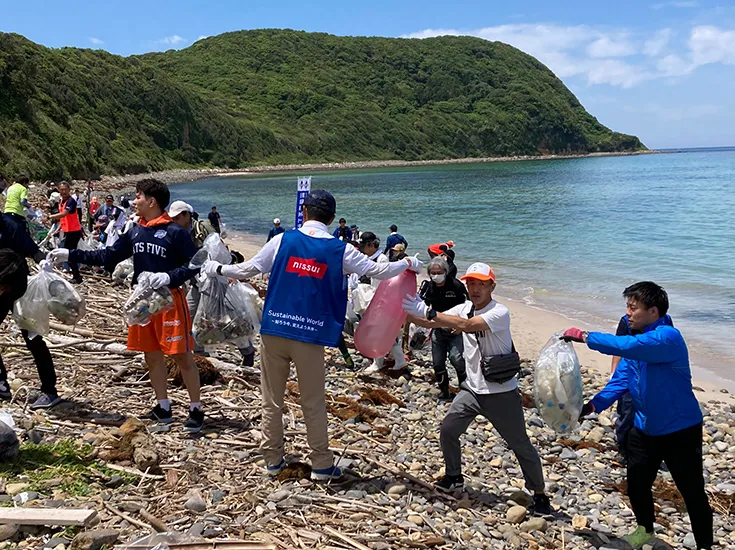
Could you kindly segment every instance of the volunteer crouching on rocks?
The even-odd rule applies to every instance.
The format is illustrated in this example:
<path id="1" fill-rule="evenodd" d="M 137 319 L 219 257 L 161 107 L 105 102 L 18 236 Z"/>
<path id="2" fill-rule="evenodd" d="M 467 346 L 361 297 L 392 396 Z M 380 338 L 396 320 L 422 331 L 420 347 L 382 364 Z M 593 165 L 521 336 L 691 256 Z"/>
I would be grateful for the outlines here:
<path id="1" fill-rule="evenodd" d="M 520 361 L 513 345 L 510 328 L 510 316 L 507 308 L 493 299 L 492 294 L 496 287 L 494 271 L 486 263 L 475 263 L 470 266 L 462 279 L 467 284 L 469 300 L 442 313 L 431 308 L 417 296 L 407 296 L 402 303 L 412 323 L 432 329 L 447 328 L 462 332 L 467 377 L 441 425 L 440 441 L 445 461 L 445 475 L 436 485 L 437 491 L 450 492 L 465 486 L 461 470 L 461 450 L 459 438 L 478 414 L 487 418 L 516 455 L 525 479 L 527 489 L 533 493 L 532 513 L 544 515 L 553 513 L 548 497 L 544 494 L 545 486 L 540 457 L 527 435 L 521 398 L 518 389 L 517 373 L 520 369 Z"/>
<path id="2" fill-rule="evenodd" d="M 133 203 L 139 222 L 126 231 L 112 247 L 91 251 L 57 249 L 49 253 L 49 257 L 57 261 L 69 260 L 90 265 L 115 265 L 132 256 L 134 269 L 133 284 L 137 283 L 140 272 L 152 272 L 151 284 L 154 288 L 169 287 L 174 297 L 174 307 L 154 315 L 148 325 L 131 325 L 128 330 L 128 349 L 144 353 L 151 381 L 158 403 L 144 418 L 163 423 L 171 423 L 173 419 L 167 388 L 168 371 L 165 362 L 165 356 L 171 356 L 179 367 L 190 398 L 189 415 L 184 425 L 184 431 L 197 432 L 202 429 L 204 418 L 201 408 L 199 375 L 192 352 L 193 340 L 191 335 L 192 321 L 181 286 L 197 273 L 187 265 L 197 251 L 188 232 L 174 222 L 165 210 L 170 200 L 170 193 L 166 184 L 155 179 L 144 179 L 136 183 L 136 197 Z"/>
<path id="3" fill-rule="evenodd" d="M 269 475 L 277 475 L 285 468 L 282 414 L 286 384 L 290 371 L 291 362 L 295 363 L 300 393 L 300 403 L 307 429 L 307 438 L 311 450 L 312 480 L 327 480 L 342 477 L 341 469 L 333 464 L 333 456 L 329 448 L 325 394 L 324 346 L 336 346 L 343 330 L 347 301 L 347 275 L 351 273 L 376 279 L 388 279 L 410 269 L 420 271 L 422 263 L 413 257 L 400 262 L 383 264 L 374 262 L 354 247 L 332 236 L 326 228 L 335 218 L 336 201 L 327 191 L 315 190 L 306 197 L 302 212 L 306 221 L 300 229 L 277 235 L 247 262 L 226 266 L 210 261 L 201 269 L 209 276 L 220 275 L 244 280 L 260 273 L 271 273 L 262 318 L 261 382 L 263 401 L 262 421 L 263 441 L 261 447 Z"/>
<path id="4" fill-rule="evenodd" d="M 0 325 L 13 308 L 14 302 L 26 292 L 29 271 L 25 258 L 31 258 L 39 264 L 42 269 L 52 270 L 52 264 L 44 259 L 45 255 L 30 237 L 24 225 L 17 223 L 14 218 L 4 213 L 0 218 Z M 21 330 L 22 337 L 35 362 L 41 383 L 41 394 L 29 407 L 34 410 L 53 407 L 61 401 L 56 388 L 57 378 L 52 357 L 46 343 L 41 335 L 33 334 L 26 330 Z M 0 399 L 9 401 L 12 397 L 7 378 L 7 370 L 0 356 Z"/>
<path id="5" fill-rule="evenodd" d="M 625 289 L 623 294 L 627 302 L 627 316 L 630 330 L 643 332 L 629 337 L 595 332 L 586 333 L 576 328 L 567 329 L 562 338 L 569 341 L 586 343 L 589 348 L 621 359 L 609 383 L 583 409 L 581 416 L 605 410 L 626 393 L 630 393 L 635 411 L 634 427 L 629 432 L 626 445 L 627 457 L 628 496 L 639 527 L 625 538 L 633 548 L 641 548 L 654 538 L 654 507 L 652 489 L 661 461 L 665 462 L 685 502 L 698 549 L 711 549 L 713 544 L 713 519 L 704 484 L 702 451 L 703 415 L 693 392 L 687 346 L 680 332 L 672 326 L 667 314 L 669 302 L 666 290 L 652 282 L 639 282 Z"/>

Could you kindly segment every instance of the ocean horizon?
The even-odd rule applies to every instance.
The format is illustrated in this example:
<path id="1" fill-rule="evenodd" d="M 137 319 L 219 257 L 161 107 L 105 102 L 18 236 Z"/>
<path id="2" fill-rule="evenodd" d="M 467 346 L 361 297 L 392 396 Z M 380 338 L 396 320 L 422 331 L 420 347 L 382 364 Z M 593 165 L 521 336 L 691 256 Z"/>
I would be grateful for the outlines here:
<path id="1" fill-rule="evenodd" d="M 731 214 L 735 209 L 735 147 L 660 150 L 672 154 L 381 168 L 307 173 L 267 174 L 213 178 L 172 186 L 172 198 L 185 200 L 204 216 L 215 204 L 229 229 L 264 237 L 277 216 L 287 229 L 294 225 L 297 176 L 312 176 L 312 189 L 325 188 L 337 199 L 337 214 L 364 231 L 374 231 L 384 243 L 393 222 L 409 243 L 408 252 L 427 260 L 427 246 L 440 241 L 453 240 L 460 271 L 476 260 L 492 264 L 498 276 L 498 294 L 612 331 L 626 308 L 621 293 L 626 286 L 640 280 L 654 280 L 666 288 L 670 295 L 672 316 L 687 340 L 695 364 L 723 379 L 735 380 L 735 343 L 730 336 L 735 328 L 735 261 L 729 251 L 735 235 Z"/>

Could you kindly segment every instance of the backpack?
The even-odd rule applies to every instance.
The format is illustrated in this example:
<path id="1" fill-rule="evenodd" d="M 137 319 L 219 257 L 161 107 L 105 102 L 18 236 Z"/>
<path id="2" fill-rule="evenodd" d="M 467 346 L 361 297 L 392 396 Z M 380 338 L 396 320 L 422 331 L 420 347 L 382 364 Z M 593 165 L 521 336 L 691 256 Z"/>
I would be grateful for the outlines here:
<path id="1" fill-rule="evenodd" d="M 207 223 L 202 220 L 194 220 L 193 225 L 191 232 L 192 239 L 197 249 L 202 248 L 204 241 L 208 235 L 214 232 L 214 229 Z"/>

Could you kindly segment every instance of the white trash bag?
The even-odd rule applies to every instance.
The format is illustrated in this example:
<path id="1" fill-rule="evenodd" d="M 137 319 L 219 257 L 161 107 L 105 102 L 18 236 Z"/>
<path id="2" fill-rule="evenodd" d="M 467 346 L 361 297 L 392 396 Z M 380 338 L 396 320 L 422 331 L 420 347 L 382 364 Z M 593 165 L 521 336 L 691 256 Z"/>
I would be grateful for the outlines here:
<path id="1" fill-rule="evenodd" d="M 541 351 L 536 363 L 534 381 L 534 395 L 536 406 L 542 418 L 553 430 L 563 433 L 572 431 L 578 425 L 578 418 L 583 406 L 583 386 L 579 361 L 572 343 L 560 340 L 561 333 L 556 333 L 547 343 Z"/>
<path id="2" fill-rule="evenodd" d="M 123 284 L 126 280 L 134 271 L 134 267 L 132 258 L 129 258 L 121 262 L 116 265 L 113 271 L 112 276 L 113 281 L 119 284 Z"/>
<path id="3" fill-rule="evenodd" d="M 205 239 L 201 249 L 191 258 L 189 265 L 189 269 L 197 269 L 201 268 L 206 260 L 212 260 L 225 265 L 229 265 L 232 261 L 232 257 L 230 253 L 219 234 L 215 233 L 211 233 Z"/>
<path id="4" fill-rule="evenodd" d="M 84 298 L 72 285 L 57 273 L 42 270 L 29 279 L 26 292 L 14 305 L 13 314 L 18 327 L 37 334 L 46 335 L 49 331 L 50 314 L 66 325 L 74 325 L 86 314 L 86 306 Z"/>

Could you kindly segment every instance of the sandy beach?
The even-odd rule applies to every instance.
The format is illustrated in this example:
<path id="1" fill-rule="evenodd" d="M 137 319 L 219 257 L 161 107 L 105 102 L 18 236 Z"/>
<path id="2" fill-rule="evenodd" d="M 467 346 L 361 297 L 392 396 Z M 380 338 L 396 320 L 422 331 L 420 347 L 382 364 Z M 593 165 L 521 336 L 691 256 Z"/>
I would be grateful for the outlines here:
<path id="1" fill-rule="evenodd" d="M 595 326 L 572 319 L 556 313 L 533 307 L 518 301 L 502 296 L 502 284 L 496 298 L 508 307 L 511 313 L 514 342 L 522 357 L 535 360 L 539 352 L 552 335 L 573 326 L 592 331 L 614 332 L 614 326 Z M 696 395 L 700 401 L 723 400 L 735 403 L 735 398 L 729 393 L 725 394 L 719 391 L 723 388 L 730 392 L 735 392 L 735 382 L 719 378 L 707 371 L 693 366 L 693 384 L 697 388 Z M 225 240 L 230 247 L 236 249 L 247 259 L 253 256 L 265 243 L 265 236 L 253 235 L 236 232 L 230 232 Z M 582 364 L 599 372 L 610 373 L 611 359 L 584 346 L 578 345 L 576 350 Z"/>

